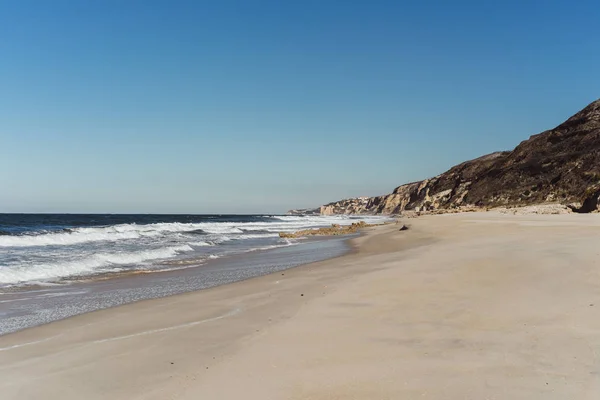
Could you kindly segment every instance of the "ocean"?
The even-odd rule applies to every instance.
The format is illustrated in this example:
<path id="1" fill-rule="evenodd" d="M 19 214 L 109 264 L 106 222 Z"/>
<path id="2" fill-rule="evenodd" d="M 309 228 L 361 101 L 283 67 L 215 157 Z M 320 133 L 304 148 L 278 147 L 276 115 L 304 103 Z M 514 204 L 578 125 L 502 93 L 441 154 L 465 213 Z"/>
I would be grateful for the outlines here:
<path id="1" fill-rule="evenodd" d="M 381 217 L 254 215 L 154 215 L 0 214 L 0 335 L 78 314 L 149 298 L 159 297 L 201 289 L 278 271 L 295 266 L 341 255 L 348 249 L 345 240 L 338 238 L 326 240 L 281 239 L 279 233 L 339 224 L 343 225 L 359 221 L 378 223 L 386 220 Z"/>

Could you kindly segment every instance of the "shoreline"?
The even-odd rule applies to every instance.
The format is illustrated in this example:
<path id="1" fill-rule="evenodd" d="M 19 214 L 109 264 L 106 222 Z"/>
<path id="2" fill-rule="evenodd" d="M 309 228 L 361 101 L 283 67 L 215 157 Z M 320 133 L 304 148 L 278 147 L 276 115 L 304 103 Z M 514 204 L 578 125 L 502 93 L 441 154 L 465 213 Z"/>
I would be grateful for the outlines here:
<path id="1" fill-rule="evenodd" d="M 6 398 L 174 399 L 213 398 L 281 399 L 378 398 L 495 398 L 532 399 L 595 398 L 600 388 L 600 374 L 593 349 L 599 347 L 597 308 L 600 304 L 600 278 L 596 268 L 599 215 L 538 215 L 518 216 L 489 213 L 471 213 L 421 217 L 410 221 L 411 229 L 401 233 L 396 225 L 371 228 L 351 242 L 356 251 L 344 256 L 213 288 L 96 311 L 0 337 L 0 371 L 6 378 L 0 384 Z"/>
<path id="2" fill-rule="evenodd" d="M 300 271 L 304 269 L 310 269 L 318 267 L 322 264 L 350 257 L 356 256 L 360 253 L 361 249 L 360 241 L 366 239 L 371 232 L 364 230 L 357 234 L 347 236 L 351 237 L 340 237 L 312 238 L 311 242 L 326 241 L 338 241 L 343 242 L 345 248 L 342 254 L 316 261 L 301 264 L 291 267 L 262 275 L 258 275 L 205 288 L 153 298 L 148 298 L 100 309 L 90 311 L 26 328 L 16 331 L 0 335 L 0 343 L 5 339 L 19 335 L 28 333 L 35 330 L 42 329 L 63 323 L 70 324 L 70 321 L 80 318 L 84 319 L 88 316 L 99 313 L 109 313 L 113 310 L 117 311 L 121 309 L 146 303 L 165 301 L 172 298 L 176 298 L 186 296 L 193 296 L 199 293 L 208 292 L 240 285 L 257 280 L 272 278 L 280 275 L 283 276 L 288 275 L 292 272 L 302 273 Z M 153 273 L 152 275 L 165 275 L 180 272 L 183 270 L 176 270 L 174 271 L 165 271 Z M 134 279 L 138 277 L 134 275 L 129 275 L 121 278 L 117 278 L 113 282 L 121 280 Z M 218 259 L 214 260 L 213 264 L 219 264 L 227 261 L 227 259 Z M 237 254 L 229 257 L 240 259 L 248 254 Z M 98 283 L 105 282 L 104 280 L 95 280 L 87 283 Z M 8 348 L 0 346 L 0 353 Z M 265 253 L 272 250 L 264 250 Z"/>
<path id="3" fill-rule="evenodd" d="M 26 218 L 1 214 L 0 226 L 5 234 L 0 235 L 0 293 L 24 287 L 60 285 L 78 280 L 84 280 L 123 275 L 140 271 L 149 272 L 180 269 L 192 265 L 206 264 L 215 259 L 262 250 L 289 246 L 297 241 L 280 237 L 281 233 L 326 226 L 336 223 L 343 225 L 359 222 L 386 221 L 387 217 L 352 217 L 340 216 L 328 217 L 316 216 L 312 217 L 243 215 L 208 216 L 198 215 L 169 216 L 151 215 L 83 215 L 79 216 L 59 215 L 33 215 Z"/>
<path id="4" fill-rule="evenodd" d="M 100 275 L 96 277 L 88 277 L 61 285 L 19 288 L 18 290 L 4 291 L 0 303 L 13 304 L 13 310 L 0 311 L 0 337 L 28 329 L 99 310 L 117 307 L 141 301 L 168 297 L 225 285 L 304 265 L 339 257 L 353 251 L 349 242 L 355 235 L 311 238 L 293 245 L 238 253 L 215 259 L 196 266 L 160 271 L 133 271 L 112 276 Z M 78 310 L 61 310 L 72 302 L 81 303 Z M 91 293 L 96 299 L 82 299 L 81 296 L 89 297 Z M 125 291 L 136 291 L 134 298 Z M 27 313 L 38 315 L 28 318 Z M 49 315 L 39 315 L 42 312 Z M 229 272 L 233 267 L 234 273 Z"/>

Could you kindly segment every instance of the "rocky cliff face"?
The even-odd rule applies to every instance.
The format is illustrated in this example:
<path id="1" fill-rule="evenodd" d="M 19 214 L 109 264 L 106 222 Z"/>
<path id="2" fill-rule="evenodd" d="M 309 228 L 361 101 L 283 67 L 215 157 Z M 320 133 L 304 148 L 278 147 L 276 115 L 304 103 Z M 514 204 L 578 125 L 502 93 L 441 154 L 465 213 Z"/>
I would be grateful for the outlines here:
<path id="1" fill-rule="evenodd" d="M 366 197 L 358 197 L 360 198 L 347 199 L 321 206 L 320 210 L 320 214 L 324 215 L 343 214 L 368 214 L 373 212 L 370 208 L 370 203 L 372 198 Z"/>
<path id="2" fill-rule="evenodd" d="M 422 211 L 455 210 L 486 207 L 519 206 L 552 202 L 568 205 L 576 212 L 590 212 L 599 209 L 600 183 L 600 100 L 597 100 L 554 129 L 537 134 L 522 142 L 512 151 L 494 153 L 457 165 L 446 172 L 430 179 L 398 186 L 391 194 L 377 197 L 350 199 L 328 204 L 321 207 L 321 214 L 393 214 L 408 210 Z"/>

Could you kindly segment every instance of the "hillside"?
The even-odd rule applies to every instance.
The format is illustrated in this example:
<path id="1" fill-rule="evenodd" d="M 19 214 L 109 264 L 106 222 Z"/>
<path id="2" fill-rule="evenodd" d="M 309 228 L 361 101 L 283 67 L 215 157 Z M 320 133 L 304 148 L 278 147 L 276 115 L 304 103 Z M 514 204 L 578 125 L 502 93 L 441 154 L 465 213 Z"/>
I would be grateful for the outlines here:
<path id="1" fill-rule="evenodd" d="M 395 214 L 406 210 L 429 211 L 484 207 L 521 206 L 553 202 L 566 205 L 578 212 L 590 212 L 598 209 L 598 198 L 600 194 L 600 100 L 596 100 L 554 129 L 537 134 L 522 142 L 512 151 L 494 153 L 464 162 L 433 178 L 399 186 L 390 194 L 376 197 L 341 200 L 321 207 L 321 214 Z"/>

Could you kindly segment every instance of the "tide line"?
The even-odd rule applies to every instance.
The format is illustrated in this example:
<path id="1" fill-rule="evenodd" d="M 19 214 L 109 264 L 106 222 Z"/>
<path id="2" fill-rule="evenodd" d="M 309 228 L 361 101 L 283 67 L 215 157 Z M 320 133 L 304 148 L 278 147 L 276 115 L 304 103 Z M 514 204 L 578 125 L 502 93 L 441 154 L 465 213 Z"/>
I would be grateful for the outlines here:
<path id="1" fill-rule="evenodd" d="M 104 339 L 99 339 L 91 343 L 102 343 L 126 339 L 135 337 L 142 336 L 174 330 L 185 328 L 211 322 L 233 316 L 241 312 L 241 308 L 237 308 L 222 315 L 202 320 L 168 327 L 144 331 L 122 336 L 113 337 Z"/>
<path id="2" fill-rule="evenodd" d="M 63 334 L 59 334 L 54 336 L 53 336 L 43 339 L 35 341 L 23 343 L 5 347 L 0 348 L 0 351 L 5 351 L 22 347 L 36 344 L 48 341 L 54 338 L 61 336 Z"/>

